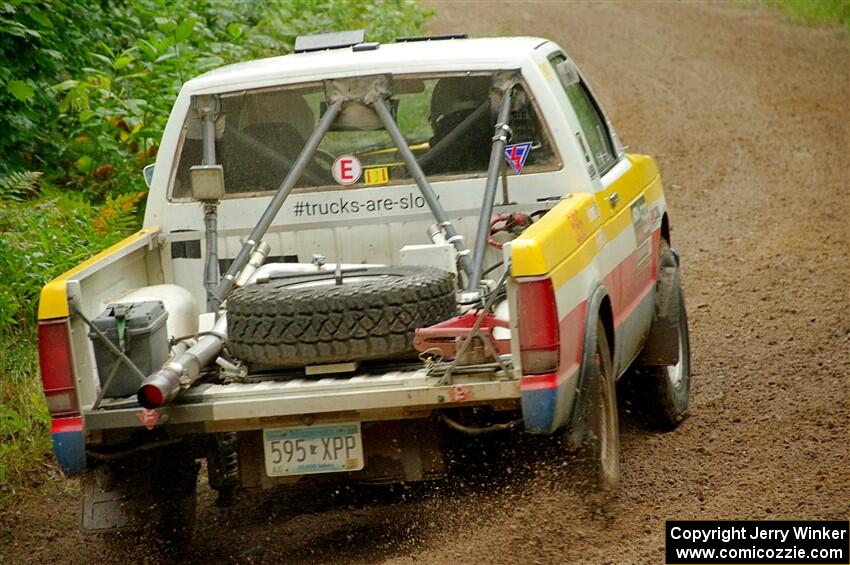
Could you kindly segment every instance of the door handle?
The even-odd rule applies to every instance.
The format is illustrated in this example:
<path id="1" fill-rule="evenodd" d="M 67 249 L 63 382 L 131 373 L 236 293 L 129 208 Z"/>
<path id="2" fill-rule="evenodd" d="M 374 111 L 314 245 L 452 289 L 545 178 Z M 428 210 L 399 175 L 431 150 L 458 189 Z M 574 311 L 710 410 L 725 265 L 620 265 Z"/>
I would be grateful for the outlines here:
<path id="1" fill-rule="evenodd" d="M 615 191 L 608 196 L 607 195 L 606 199 L 609 203 L 611 206 L 611 208 L 616 208 L 619 202 L 619 196 Z"/>

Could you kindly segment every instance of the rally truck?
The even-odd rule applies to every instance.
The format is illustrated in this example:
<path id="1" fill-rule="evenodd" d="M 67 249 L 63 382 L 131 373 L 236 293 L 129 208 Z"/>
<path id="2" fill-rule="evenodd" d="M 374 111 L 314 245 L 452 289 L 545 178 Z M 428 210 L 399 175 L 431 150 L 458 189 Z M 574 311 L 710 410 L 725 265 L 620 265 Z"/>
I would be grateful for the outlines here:
<path id="1" fill-rule="evenodd" d="M 671 246 L 670 219 L 658 169 L 652 157 L 628 153 L 579 70 L 561 47 L 546 39 L 528 37 L 472 39 L 459 36 L 405 38 L 391 44 L 367 43 L 361 31 L 298 38 L 294 54 L 222 67 L 185 83 L 170 114 L 154 167 L 145 171 L 149 189 L 143 229 L 45 285 L 39 303 L 39 356 L 56 457 L 64 475 L 82 477 L 82 527 L 92 532 L 152 525 L 173 537 L 192 532 L 197 476 L 204 460 L 210 486 L 225 504 L 240 490 L 339 482 L 387 483 L 433 479 L 447 471 L 446 447 L 451 438 L 497 431 L 553 435 L 586 472 L 595 488 L 614 489 L 621 475 L 616 380 L 627 374 L 636 404 L 661 427 L 672 429 L 687 415 L 690 383 L 688 331 L 677 256 Z"/>

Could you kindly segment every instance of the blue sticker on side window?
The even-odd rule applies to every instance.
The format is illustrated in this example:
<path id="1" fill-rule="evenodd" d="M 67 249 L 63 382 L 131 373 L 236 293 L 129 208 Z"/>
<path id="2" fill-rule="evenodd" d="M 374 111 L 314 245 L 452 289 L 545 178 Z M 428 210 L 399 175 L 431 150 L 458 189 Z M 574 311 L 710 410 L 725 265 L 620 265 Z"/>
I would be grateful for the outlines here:
<path id="1" fill-rule="evenodd" d="M 526 162 L 528 156 L 532 148 L 532 142 L 527 142 L 525 143 L 515 144 L 506 146 L 505 151 L 505 158 L 516 174 L 520 174 Z"/>

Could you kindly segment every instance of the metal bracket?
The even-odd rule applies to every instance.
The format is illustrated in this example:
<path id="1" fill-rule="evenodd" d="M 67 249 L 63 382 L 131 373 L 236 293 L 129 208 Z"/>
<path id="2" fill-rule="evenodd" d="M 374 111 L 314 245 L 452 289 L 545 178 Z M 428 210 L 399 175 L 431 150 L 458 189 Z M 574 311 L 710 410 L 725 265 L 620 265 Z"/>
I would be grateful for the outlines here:
<path id="1" fill-rule="evenodd" d="M 492 81 L 494 93 L 497 97 L 496 103 L 500 100 L 503 92 L 512 88 L 521 83 L 521 76 L 515 71 L 503 71 L 495 74 Z"/>
<path id="2" fill-rule="evenodd" d="M 328 102 L 359 102 L 371 105 L 378 99 L 388 99 L 392 94 L 392 83 L 391 76 L 383 74 L 370 76 L 328 80 L 324 81 L 325 94 Z"/>
<path id="3" fill-rule="evenodd" d="M 502 276 L 493 290 L 488 297 L 483 306 L 478 312 L 477 318 L 467 334 L 465 339 L 461 342 L 456 355 L 450 363 L 438 384 L 441 385 L 452 383 L 451 377 L 453 372 L 464 355 L 472 343 L 474 338 L 479 336 L 481 328 L 494 302 L 500 288 L 505 284 L 508 275 L 507 270 Z M 485 347 L 496 362 L 506 375 L 510 375 L 510 368 L 502 361 L 497 347 L 493 344 L 488 336 L 484 336 L 481 340 Z"/>
<path id="4" fill-rule="evenodd" d="M 504 123 L 500 123 L 495 125 L 497 131 L 502 130 L 491 138 L 491 142 L 500 141 L 506 143 L 513 137 L 513 133 L 512 129 L 508 124 Z"/>
<path id="5" fill-rule="evenodd" d="M 221 111 L 221 102 L 218 95 L 208 94 L 210 95 L 198 95 L 192 96 L 190 104 L 192 108 L 197 112 L 198 116 L 202 119 L 206 116 L 210 116 L 214 120 L 217 118 Z"/>

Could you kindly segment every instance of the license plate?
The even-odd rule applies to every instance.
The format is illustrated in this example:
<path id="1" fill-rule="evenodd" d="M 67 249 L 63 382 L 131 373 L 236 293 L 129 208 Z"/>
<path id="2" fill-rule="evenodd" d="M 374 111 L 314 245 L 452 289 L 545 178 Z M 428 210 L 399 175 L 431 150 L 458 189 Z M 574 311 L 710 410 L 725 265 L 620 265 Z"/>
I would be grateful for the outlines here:
<path id="1" fill-rule="evenodd" d="M 364 466 L 361 431 L 359 422 L 269 429 L 264 429 L 264 446 L 266 474 L 271 477 L 361 470 Z"/>

